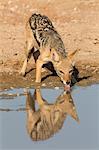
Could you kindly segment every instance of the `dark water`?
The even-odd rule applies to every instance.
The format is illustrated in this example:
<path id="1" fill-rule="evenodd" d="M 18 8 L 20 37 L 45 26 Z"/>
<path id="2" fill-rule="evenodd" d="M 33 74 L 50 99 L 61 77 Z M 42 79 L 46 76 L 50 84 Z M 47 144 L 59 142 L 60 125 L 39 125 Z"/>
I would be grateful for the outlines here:
<path id="1" fill-rule="evenodd" d="M 71 94 L 74 103 L 76 108 L 76 111 L 80 121 L 80 124 L 69 115 L 67 115 L 66 119 L 62 127 L 58 132 L 48 139 L 44 141 L 34 141 L 32 140 L 27 132 L 26 123 L 27 125 L 27 112 L 25 111 L 26 105 L 26 96 L 23 91 L 25 90 L 21 89 L 14 89 L 0 93 L 0 150 L 8 150 L 6 149 L 13 150 L 20 150 L 25 149 L 27 150 L 32 149 L 36 150 L 37 149 L 66 149 L 70 149 L 74 150 L 79 149 L 87 150 L 90 149 L 95 150 L 99 150 L 99 84 L 94 85 L 85 87 L 77 87 L 76 85 Z M 54 103 L 56 98 L 63 92 L 63 89 L 57 89 L 59 90 L 51 89 L 41 89 L 42 97 L 51 103 L 52 102 Z M 34 90 L 35 89 L 29 89 L 33 95 Z"/>

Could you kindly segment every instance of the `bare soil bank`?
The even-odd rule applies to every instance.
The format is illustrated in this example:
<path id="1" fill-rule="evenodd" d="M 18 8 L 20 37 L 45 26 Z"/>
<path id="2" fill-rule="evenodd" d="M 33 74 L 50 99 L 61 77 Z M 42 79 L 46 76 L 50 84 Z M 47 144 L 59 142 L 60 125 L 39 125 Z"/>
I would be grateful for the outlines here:
<path id="1" fill-rule="evenodd" d="M 32 86 L 35 85 L 35 70 L 27 74 L 25 78 L 18 75 L 18 73 L 21 68 L 24 58 L 25 36 L 25 24 L 29 17 L 32 13 L 37 12 L 47 15 L 52 21 L 57 30 L 60 34 L 64 42 L 67 51 L 72 51 L 76 49 L 81 49 L 75 57 L 74 60 L 79 71 L 79 77 L 88 76 L 92 76 L 86 81 L 91 83 L 99 81 L 99 1 L 97 0 L 59 0 L 55 1 L 55 0 L 14 0 L 16 1 L 10 0 L 0 0 L 0 82 L 1 84 L 0 89 L 6 88 L 11 86 L 18 87 Z M 49 77 L 42 82 L 43 86 L 50 86 L 48 87 L 57 86 L 63 86 L 58 77 Z M 35 67 L 34 62 L 31 58 L 27 71 L 34 67 Z M 83 82 L 84 84 L 84 80 L 79 83 Z M 45 76 L 45 74 L 42 75 Z"/>

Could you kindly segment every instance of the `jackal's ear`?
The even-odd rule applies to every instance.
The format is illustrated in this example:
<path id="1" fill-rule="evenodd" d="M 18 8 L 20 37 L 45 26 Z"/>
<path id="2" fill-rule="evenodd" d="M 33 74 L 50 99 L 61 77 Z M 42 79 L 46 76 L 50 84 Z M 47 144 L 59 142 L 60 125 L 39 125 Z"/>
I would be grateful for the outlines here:
<path id="1" fill-rule="evenodd" d="M 75 61 L 73 61 L 72 64 L 73 68 L 75 65 Z"/>
<path id="2" fill-rule="evenodd" d="M 68 53 L 67 57 L 70 59 L 72 59 L 75 54 L 80 50 L 78 49 L 75 50 L 75 51 Z"/>
<path id="3" fill-rule="evenodd" d="M 34 30 L 36 29 L 36 19 L 33 15 L 29 20 L 30 27 Z"/>

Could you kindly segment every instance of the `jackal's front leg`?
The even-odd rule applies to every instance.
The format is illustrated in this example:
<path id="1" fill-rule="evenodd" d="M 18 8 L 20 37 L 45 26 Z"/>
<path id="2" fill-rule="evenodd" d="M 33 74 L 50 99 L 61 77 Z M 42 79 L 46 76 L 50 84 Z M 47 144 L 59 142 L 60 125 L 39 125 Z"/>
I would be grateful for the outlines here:
<path id="1" fill-rule="evenodd" d="M 39 105 L 40 106 L 44 105 L 45 103 L 45 102 L 42 97 L 41 92 L 39 88 L 37 88 L 36 91 L 36 98 Z"/>
<path id="2" fill-rule="evenodd" d="M 42 59 L 38 59 L 36 63 L 36 81 L 34 82 L 40 83 L 41 81 L 41 73 L 42 67 L 44 63 Z"/>
<path id="3" fill-rule="evenodd" d="M 46 49 L 41 49 L 40 52 L 41 53 L 36 63 L 36 82 L 40 83 L 41 81 L 41 73 L 43 64 L 45 64 L 50 61 L 50 57 L 48 56 L 50 56 L 50 52 L 49 48 L 44 48 Z"/>
<path id="4" fill-rule="evenodd" d="M 19 72 L 23 77 L 25 75 L 28 62 L 31 57 L 31 56 L 33 52 L 32 50 L 33 46 L 32 42 L 28 43 L 27 43 L 25 51 L 25 59 L 22 67 L 20 72 Z"/>

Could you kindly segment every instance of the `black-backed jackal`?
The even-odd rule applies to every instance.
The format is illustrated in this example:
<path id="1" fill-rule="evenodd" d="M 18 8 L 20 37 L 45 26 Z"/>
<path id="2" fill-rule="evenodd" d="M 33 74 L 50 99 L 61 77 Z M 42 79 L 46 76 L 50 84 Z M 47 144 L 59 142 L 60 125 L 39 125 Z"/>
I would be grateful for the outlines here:
<path id="1" fill-rule="evenodd" d="M 36 82 L 40 83 L 41 81 L 41 72 L 43 64 L 45 64 L 49 62 L 52 62 L 56 72 L 63 82 L 64 84 L 67 88 L 68 89 L 70 88 L 71 80 L 71 75 L 73 70 L 72 59 L 72 58 L 75 53 L 76 52 L 70 53 L 72 54 L 67 54 L 65 49 L 64 44 L 60 36 L 54 27 L 52 23 L 48 17 L 44 15 L 38 14 L 33 14 L 29 19 L 29 20 L 26 25 L 26 58 L 23 64 L 23 66 L 20 72 L 24 77 L 28 61 L 32 53 L 32 50 L 37 51 L 35 50 L 39 50 L 40 54 L 36 62 Z"/>

